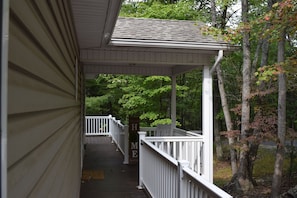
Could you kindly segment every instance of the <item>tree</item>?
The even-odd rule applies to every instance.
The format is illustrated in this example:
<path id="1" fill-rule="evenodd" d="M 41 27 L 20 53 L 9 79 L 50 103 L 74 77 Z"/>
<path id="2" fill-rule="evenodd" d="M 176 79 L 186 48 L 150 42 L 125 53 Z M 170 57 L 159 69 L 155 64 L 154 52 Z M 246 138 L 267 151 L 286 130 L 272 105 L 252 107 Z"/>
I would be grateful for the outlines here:
<path id="1" fill-rule="evenodd" d="M 285 150 L 285 143 L 286 127 L 287 129 L 286 122 L 286 96 L 287 90 L 286 79 L 286 75 L 284 71 L 283 64 L 285 61 L 285 47 L 286 29 L 288 28 L 287 24 L 281 25 L 281 26 L 278 44 L 278 57 L 279 69 L 280 71 L 278 75 L 278 130 L 277 134 L 278 140 L 274 172 L 272 186 L 272 197 L 279 197 L 281 188 L 282 174 L 284 158 Z M 291 16 L 285 11 L 290 11 L 292 7 L 291 1 L 283 1 L 280 5 L 281 7 L 277 13 L 277 19 L 281 20 L 288 15 Z M 297 22 L 292 22 L 295 23 Z"/>
<path id="2" fill-rule="evenodd" d="M 275 166 L 272 185 L 272 197 L 279 197 L 280 193 L 282 177 L 283 164 L 284 160 L 285 149 L 285 145 L 286 123 L 286 89 L 287 91 L 286 82 L 286 76 L 284 72 L 280 72 L 278 75 L 278 130 L 278 134 L 277 132 L 278 142 L 276 154 Z M 278 62 L 280 63 L 284 62 L 285 58 L 285 30 L 284 30 L 280 32 L 280 40 L 278 44 Z"/>
<path id="3" fill-rule="evenodd" d="M 193 1 L 180 0 L 175 2 L 174 4 L 168 3 L 170 4 L 164 3 L 167 1 L 155 1 L 141 2 L 124 4 L 121 9 L 120 16 L 127 17 L 150 18 L 166 19 L 187 20 L 195 20 L 204 21 L 204 22 L 208 21 L 210 15 L 203 9 L 199 6 Z"/>
<path id="4" fill-rule="evenodd" d="M 243 61 L 242 72 L 242 93 L 241 116 L 241 128 L 240 137 L 242 142 L 239 159 L 239 167 L 237 173 L 233 177 L 231 183 L 235 186 L 236 190 L 241 192 L 246 193 L 253 188 L 254 184 L 253 186 L 252 176 L 250 172 L 250 166 L 249 149 L 248 138 L 250 134 L 250 103 L 249 98 L 250 100 L 251 86 L 251 58 L 250 39 L 249 20 L 248 16 L 249 12 L 249 4 L 248 0 L 242 0 L 242 21 L 243 25 L 242 34 Z"/>
<path id="5" fill-rule="evenodd" d="M 287 124 L 286 99 L 287 101 L 287 84 L 291 82 L 287 81 L 287 73 L 290 77 L 290 73 L 294 73 L 297 63 L 296 50 L 296 46 L 291 44 L 292 38 L 296 40 L 297 22 L 297 12 L 296 10 L 297 6 L 296 2 L 289 0 L 284 0 L 277 3 L 273 4 L 273 9 L 264 16 L 265 21 L 267 21 L 272 24 L 267 31 L 272 36 L 271 40 L 275 39 L 277 42 L 277 63 L 265 67 L 260 70 L 261 72 L 260 79 L 267 81 L 271 79 L 276 79 L 275 76 L 277 76 L 278 82 L 278 103 L 277 112 L 278 116 L 277 125 L 278 126 L 277 133 L 277 144 L 276 157 L 273 177 L 271 197 L 279 197 L 281 192 L 281 187 L 283 172 L 283 165 L 285 154 L 285 138 L 288 125 Z M 291 50 L 286 52 L 285 48 L 287 40 L 290 45 Z M 287 53 L 290 57 L 285 57 Z M 295 78 L 296 77 L 292 77 L 291 80 Z"/>
<path id="6" fill-rule="evenodd" d="M 219 90 L 221 102 L 222 109 L 223 109 L 226 126 L 228 133 L 229 131 L 228 139 L 230 150 L 230 157 L 232 174 L 238 173 L 237 172 L 237 168 L 236 151 L 234 148 L 234 136 L 233 136 L 229 134 L 233 132 L 233 126 L 230 113 L 225 90 L 224 85 L 224 80 L 223 78 L 220 64 L 217 65 L 216 71 L 218 86 L 216 86 Z M 215 29 L 217 26 L 217 19 L 216 4 L 215 0 L 212 0 L 211 3 L 212 21 L 212 25 Z M 222 31 L 225 29 L 225 25 L 227 20 L 227 14 L 228 5 L 224 3 L 223 7 L 224 9 L 223 13 L 224 13 L 221 18 L 221 23 L 220 28 Z M 219 136 L 215 132 L 215 137 L 216 145 L 221 145 L 217 143 L 220 141 L 219 140 Z M 217 147 L 217 155 L 219 156 L 218 151 L 219 153 L 222 149 Z M 217 121 L 215 118 L 214 123 L 215 121 L 214 126 L 219 125 L 216 123 Z M 213 109 L 216 111 L 216 108 Z M 215 131 L 216 127 L 214 127 Z"/>

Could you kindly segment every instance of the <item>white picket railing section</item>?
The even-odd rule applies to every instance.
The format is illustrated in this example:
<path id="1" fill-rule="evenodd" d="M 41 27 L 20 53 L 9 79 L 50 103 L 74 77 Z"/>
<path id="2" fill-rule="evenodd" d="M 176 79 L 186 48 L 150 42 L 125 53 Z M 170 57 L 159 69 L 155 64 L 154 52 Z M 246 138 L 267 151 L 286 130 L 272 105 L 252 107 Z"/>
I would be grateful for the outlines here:
<path id="1" fill-rule="evenodd" d="M 118 148 L 122 153 L 124 156 L 128 153 L 126 149 L 125 151 L 125 126 L 119 121 L 121 120 L 117 120 L 113 117 L 110 117 L 109 127 L 110 129 L 110 135 L 112 138 L 112 142 L 116 144 Z"/>
<path id="2" fill-rule="evenodd" d="M 176 198 L 183 198 L 181 197 L 190 198 L 210 197 L 219 198 L 228 198 L 232 197 L 232 196 L 206 180 L 200 175 L 195 172 L 189 167 L 190 165 L 189 161 L 185 160 L 177 160 L 172 157 L 164 151 L 161 150 L 151 142 L 145 136 L 147 132 L 139 132 L 140 136 L 139 153 L 139 184 L 138 188 L 145 188 L 149 193 L 153 197 Z"/>
<path id="3" fill-rule="evenodd" d="M 189 162 L 189 168 L 190 168 L 197 173 L 201 175 L 203 175 L 203 161 L 202 163 L 203 158 L 202 153 L 203 155 L 203 140 L 202 136 L 191 136 L 193 137 L 187 136 L 166 136 L 162 137 L 146 137 L 145 140 L 151 143 L 159 149 L 167 154 L 177 160 L 185 160 Z"/>
<path id="4" fill-rule="evenodd" d="M 111 136 L 112 140 L 112 142 L 116 144 L 117 145 L 117 149 L 121 151 L 124 156 L 128 154 L 128 150 L 125 148 L 127 145 L 126 140 L 127 135 L 125 135 L 125 126 L 119 121 L 121 120 L 116 120 L 116 118 L 110 115 L 108 116 L 86 116 L 85 119 L 85 135 L 88 136 L 99 136 L 106 135 Z"/>
<path id="5" fill-rule="evenodd" d="M 110 123 L 111 116 L 85 116 L 85 135 L 109 135 L 110 133 Z"/>

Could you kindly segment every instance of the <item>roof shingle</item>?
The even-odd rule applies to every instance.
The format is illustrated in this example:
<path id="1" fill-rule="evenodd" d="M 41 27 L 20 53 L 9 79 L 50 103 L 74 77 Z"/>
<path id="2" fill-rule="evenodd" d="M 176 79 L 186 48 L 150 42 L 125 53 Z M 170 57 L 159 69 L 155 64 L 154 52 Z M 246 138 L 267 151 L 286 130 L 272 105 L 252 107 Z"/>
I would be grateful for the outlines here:
<path id="1" fill-rule="evenodd" d="M 144 18 L 118 18 L 112 37 L 114 39 L 124 39 L 147 40 L 163 41 L 184 42 L 207 43 L 227 43 L 217 39 L 210 36 L 206 36 L 202 34 L 201 29 L 205 24 L 197 21 L 175 20 L 154 19 Z"/>

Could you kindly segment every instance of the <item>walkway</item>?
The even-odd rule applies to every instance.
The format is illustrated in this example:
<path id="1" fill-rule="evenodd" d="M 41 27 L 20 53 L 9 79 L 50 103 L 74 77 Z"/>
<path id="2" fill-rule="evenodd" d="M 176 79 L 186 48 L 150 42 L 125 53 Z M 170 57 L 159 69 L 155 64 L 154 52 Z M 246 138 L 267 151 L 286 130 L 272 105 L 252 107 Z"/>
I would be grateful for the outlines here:
<path id="1" fill-rule="evenodd" d="M 81 187 L 80 198 L 145 198 L 147 197 L 143 191 L 136 188 L 138 184 L 138 165 L 123 165 L 123 157 L 121 153 L 116 150 L 116 146 L 113 144 L 111 144 L 111 139 L 108 137 L 87 137 L 86 140 L 87 144 L 84 159 L 84 167 L 82 180 Z"/>

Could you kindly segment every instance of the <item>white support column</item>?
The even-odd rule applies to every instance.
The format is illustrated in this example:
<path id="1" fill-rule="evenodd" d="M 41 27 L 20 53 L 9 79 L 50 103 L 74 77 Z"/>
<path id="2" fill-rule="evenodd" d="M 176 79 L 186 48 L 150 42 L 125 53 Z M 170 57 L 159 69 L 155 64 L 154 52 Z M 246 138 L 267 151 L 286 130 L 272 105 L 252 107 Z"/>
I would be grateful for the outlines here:
<path id="1" fill-rule="evenodd" d="M 139 136 L 139 185 L 136 187 L 139 189 L 143 189 L 143 182 L 142 184 L 143 176 L 143 158 L 142 145 L 141 141 L 145 139 L 146 133 L 147 132 L 140 132 L 142 131 L 138 132 Z"/>
<path id="2" fill-rule="evenodd" d="M 202 101 L 202 129 L 204 142 L 203 155 L 203 174 L 208 181 L 212 183 L 213 183 L 213 99 L 212 78 L 208 66 L 204 66 L 203 75 Z"/>
<path id="3" fill-rule="evenodd" d="M 172 86 L 171 84 L 172 89 L 171 94 L 171 118 L 172 122 L 171 127 L 171 135 L 173 132 L 173 130 L 176 126 L 176 77 L 174 74 L 172 77 L 171 75 Z"/>

